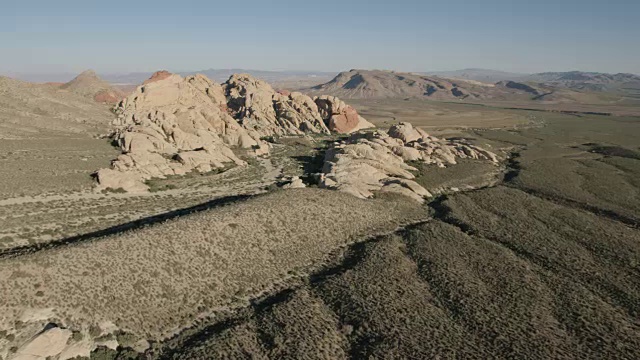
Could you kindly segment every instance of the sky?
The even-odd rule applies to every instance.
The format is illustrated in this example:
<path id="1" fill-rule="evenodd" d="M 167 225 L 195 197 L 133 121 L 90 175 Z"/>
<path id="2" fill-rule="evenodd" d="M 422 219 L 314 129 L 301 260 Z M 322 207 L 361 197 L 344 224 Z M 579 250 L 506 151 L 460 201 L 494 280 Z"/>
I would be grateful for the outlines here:
<path id="1" fill-rule="evenodd" d="M 157 1 L 135 0 L 70 1 L 0 0 L 0 73 L 37 73 L 78 72 L 90 68 L 102 73 L 123 73 L 167 69 L 173 71 L 236 68 L 263 70 L 292 70 L 341 71 L 351 69 L 384 69 L 400 71 L 438 71 L 471 68 L 484 68 L 516 72 L 566 71 L 570 70 L 640 73 L 640 0 L 534 0 L 439 1 L 421 0 L 327 0 L 315 1 L 297 0 Z"/>

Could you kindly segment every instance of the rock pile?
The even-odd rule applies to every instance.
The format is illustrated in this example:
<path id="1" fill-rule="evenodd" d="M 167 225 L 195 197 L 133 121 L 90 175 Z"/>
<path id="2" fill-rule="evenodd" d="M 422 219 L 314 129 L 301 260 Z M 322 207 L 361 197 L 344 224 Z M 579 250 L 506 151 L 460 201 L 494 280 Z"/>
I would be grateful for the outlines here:
<path id="1" fill-rule="evenodd" d="M 328 126 L 335 113 L 319 110 L 318 103 L 325 109 L 344 109 L 348 107 L 338 99 L 313 99 L 298 92 L 278 93 L 265 82 L 244 74 L 234 75 L 224 84 L 216 84 L 201 74 L 185 78 L 163 71 L 155 74 L 132 94 L 117 104 L 115 108 L 118 117 L 114 122 L 115 130 L 111 136 L 123 152 L 112 164 L 111 168 L 97 170 L 98 189 L 119 188 L 132 192 L 148 191 L 145 181 L 152 178 L 161 178 L 171 175 L 183 175 L 191 171 L 206 172 L 232 164 L 245 165 L 238 155 L 259 156 L 269 154 L 269 144 L 261 139 L 268 136 L 313 133 L 330 133 Z M 373 126 L 350 110 L 350 117 L 357 116 L 358 122 L 352 129 Z M 339 127 L 344 130 L 350 127 Z"/>
<path id="2" fill-rule="evenodd" d="M 401 193 L 423 203 L 425 197 L 432 196 L 429 192 L 413 180 L 415 177 L 411 171 L 417 171 L 404 161 L 418 161 L 443 167 L 456 164 L 456 158 L 485 159 L 497 163 L 498 159 L 495 154 L 476 146 L 458 141 L 444 140 L 431 136 L 421 129 L 415 128 L 409 123 L 401 123 L 391 127 L 386 134 L 380 131 L 354 134 L 348 140 L 335 144 L 326 153 L 320 181 L 321 187 L 343 191 L 361 198 L 372 197 L 375 191 Z"/>

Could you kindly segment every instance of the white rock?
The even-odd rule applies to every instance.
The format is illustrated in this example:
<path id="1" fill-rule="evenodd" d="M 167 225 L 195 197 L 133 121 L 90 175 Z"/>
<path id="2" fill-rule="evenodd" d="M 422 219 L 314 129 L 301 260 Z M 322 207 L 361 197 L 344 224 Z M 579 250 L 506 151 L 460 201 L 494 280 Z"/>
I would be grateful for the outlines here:
<path id="1" fill-rule="evenodd" d="M 62 352 L 67 346 L 67 342 L 73 333 L 69 330 L 55 327 L 47 330 L 39 334 L 29 342 L 17 350 L 16 355 L 13 359 L 20 360 L 45 359 L 50 356 L 56 356 Z"/>
<path id="2" fill-rule="evenodd" d="M 479 147 L 460 142 L 442 140 L 429 135 L 421 129 L 415 129 L 410 123 L 401 123 L 390 128 L 388 132 L 355 133 L 345 142 L 335 143 L 326 152 L 319 186 L 342 191 L 364 199 L 373 196 L 375 191 L 394 192 L 406 195 L 415 200 L 422 202 L 425 198 L 433 195 L 413 180 L 414 176 L 411 171 L 416 171 L 404 161 L 421 161 L 427 164 L 434 164 L 439 167 L 456 164 L 456 157 L 476 159 L 485 159 L 495 163 L 499 160 L 496 155 Z"/>
<path id="3" fill-rule="evenodd" d="M 351 120 L 355 119 L 355 127 L 360 128 L 373 126 L 357 114 L 355 110 L 334 97 L 328 103 L 331 107 L 330 113 L 321 111 L 315 100 L 299 92 L 287 94 L 275 92 L 267 83 L 246 74 L 234 74 L 224 85 L 216 84 L 201 74 L 184 78 L 165 72 L 156 74 L 129 96 L 118 103 L 114 110 L 118 113 L 112 138 L 119 144 L 123 154 L 113 161 L 111 168 L 98 171 L 98 190 L 109 188 L 121 188 L 132 192 L 148 191 L 144 181 L 153 178 L 161 178 L 168 175 L 181 175 L 196 169 L 203 172 L 211 168 L 219 168 L 230 162 L 240 165 L 247 165 L 235 156 L 233 149 L 237 148 L 251 156 L 269 155 L 270 145 L 261 139 L 265 136 L 312 133 L 330 133 L 327 125 L 332 116 L 344 116 Z"/>
<path id="4" fill-rule="evenodd" d="M 283 188 L 284 189 L 290 189 L 301 188 L 305 188 L 306 186 L 303 181 L 299 177 L 295 176 L 293 177 L 292 177 L 289 183 L 284 185 Z"/>

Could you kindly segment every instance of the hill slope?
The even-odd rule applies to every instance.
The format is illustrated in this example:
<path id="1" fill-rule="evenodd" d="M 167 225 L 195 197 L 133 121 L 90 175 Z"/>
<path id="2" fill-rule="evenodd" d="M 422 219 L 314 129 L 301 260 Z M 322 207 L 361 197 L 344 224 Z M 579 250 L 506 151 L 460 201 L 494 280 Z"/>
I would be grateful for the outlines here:
<path id="1" fill-rule="evenodd" d="M 370 70 L 351 70 L 339 74 L 330 82 L 307 89 L 306 92 L 329 94 L 343 98 L 428 98 L 440 100 L 482 99 L 503 100 L 528 100 L 553 91 L 552 89 L 532 86 L 510 82 L 491 84 L 470 80 L 454 79 L 423 75 L 412 73 L 403 73 L 390 71 Z"/>
<path id="2" fill-rule="evenodd" d="M 58 85 L 35 84 L 9 78 L 0 77 L 0 138 L 4 139 L 32 137 L 51 136 L 56 133 L 67 134 L 95 134 L 106 131 L 108 125 L 114 117 L 107 106 L 97 103 L 91 99 L 71 91 L 61 90 Z"/>
<path id="3" fill-rule="evenodd" d="M 97 102 L 114 104 L 125 96 L 124 92 L 111 86 L 111 84 L 100 78 L 93 70 L 87 70 L 80 74 L 72 80 L 59 87 L 61 89 L 70 91 L 82 96 L 92 98 Z"/>
<path id="4" fill-rule="evenodd" d="M 423 74 L 427 75 L 443 77 L 449 78 L 471 80 L 492 83 L 507 80 L 512 80 L 512 81 L 525 79 L 530 74 L 508 72 L 496 70 L 486 69 L 470 68 L 460 70 L 446 71 L 426 72 Z"/>
<path id="5" fill-rule="evenodd" d="M 345 98 L 381 98 L 404 97 L 431 97 L 439 99 L 452 99 L 476 96 L 466 88 L 472 84 L 464 82 L 457 82 L 447 79 L 410 73 L 402 73 L 390 71 L 372 70 L 351 70 L 338 74 L 332 81 L 311 88 L 311 92 L 321 92 Z"/>
<path id="6" fill-rule="evenodd" d="M 638 98 L 640 99 L 640 76 L 633 74 L 620 73 L 612 74 L 592 72 L 571 71 L 569 72 L 550 72 L 534 74 L 527 77 L 526 81 L 541 83 L 545 85 L 560 88 L 565 88 L 579 91 L 606 92 L 619 93 L 623 95 Z"/>

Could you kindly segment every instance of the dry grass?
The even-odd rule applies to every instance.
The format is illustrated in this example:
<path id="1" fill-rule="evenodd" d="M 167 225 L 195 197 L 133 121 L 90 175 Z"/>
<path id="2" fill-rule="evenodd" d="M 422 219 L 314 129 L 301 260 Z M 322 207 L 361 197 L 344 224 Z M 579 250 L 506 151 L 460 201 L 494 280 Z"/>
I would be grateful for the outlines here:
<path id="1" fill-rule="evenodd" d="M 436 206 L 442 219 L 455 225 L 435 220 L 398 233 L 354 245 L 319 272 L 312 275 L 307 285 L 286 290 L 248 308 L 229 319 L 204 327 L 201 332 L 173 339 L 162 350 L 148 353 L 149 357 L 184 359 L 197 358 L 333 358 L 561 358 L 565 359 L 636 358 L 640 355 L 640 328 L 636 320 L 639 310 L 639 282 L 636 274 L 640 253 L 637 231 L 615 221 L 600 218 L 587 212 L 554 204 L 508 187 L 499 187 L 454 195 Z"/>
<path id="2" fill-rule="evenodd" d="M 307 285 L 282 292 L 241 312 L 235 317 L 206 327 L 202 332 L 168 342 L 165 349 L 148 355 L 182 359 L 199 358 L 314 358 L 320 354 L 324 358 L 529 358 L 635 358 L 640 355 L 640 331 L 636 319 L 638 310 L 638 278 L 634 276 L 640 250 L 636 240 L 638 231 L 582 211 L 559 206 L 517 190 L 501 187 L 454 195 L 438 207 L 449 211 L 444 219 L 459 226 L 434 220 L 399 233 L 352 246 L 342 256 L 313 276 Z"/>
<path id="3" fill-rule="evenodd" d="M 108 129 L 113 116 L 108 105 L 99 104 L 90 99 L 69 91 L 58 89 L 44 85 L 33 84 L 3 77 L 0 77 L 0 139 L 16 139 L 45 138 L 53 136 L 61 136 L 95 134 L 103 133 Z"/>
<path id="4" fill-rule="evenodd" d="M 640 255 L 638 230 L 618 216 L 637 217 L 640 161 L 635 158 L 640 124 L 639 119 L 543 113 L 540 118 L 545 126 L 497 130 L 473 129 L 460 134 L 519 154 L 509 164 L 506 186 L 454 194 L 433 203 L 435 220 L 400 233 L 353 246 L 310 279 L 308 285 L 289 289 L 239 312 L 233 317 L 201 327 L 203 331 L 184 334 L 166 343 L 163 349 L 145 355 L 172 358 L 300 358 L 317 356 L 319 351 L 328 358 L 585 358 L 638 358 L 640 345 L 638 321 L 640 297 L 637 273 Z M 422 168 L 417 179 L 427 185 L 474 181 L 489 171 L 480 164 L 472 162 L 445 169 Z M 543 199 L 525 192 L 537 192 Z"/>
<path id="5" fill-rule="evenodd" d="M 65 193 L 90 189 L 94 182 L 90 175 L 99 167 L 108 166 L 117 152 L 106 140 L 94 139 L 87 137 L 74 137 L 52 136 L 47 138 L 4 140 L 0 141 L 0 196 L 0 200 L 15 197 L 36 195 L 46 193 Z"/>
<path id="6" fill-rule="evenodd" d="M 486 108 L 462 103 L 449 103 L 425 100 L 407 99 L 386 99 L 382 100 L 350 100 L 349 103 L 355 106 L 359 113 L 377 126 L 386 127 L 399 122 L 409 122 L 416 126 L 422 127 L 427 131 L 436 134 L 443 130 L 475 128 L 511 128 L 518 126 L 527 125 L 535 121 L 535 116 L 525 112 Z"/>
<path id="7" fill-rule="evenodd" d="M 430 191 L 434 195 L 445 194 L 460 191 L 467 191 L 484 187 L 491 186 L 502 181 L 504 174 L 504 167 L 495 165 L 489 161 L 460 159 L 457 165 L 450 166 L 445 168 L 439 168 L 434 165 L 429 165 L 418 161 L 408 163 L 417 169 L 415 181 Z"/>
<path id="8" fill-rule="evenodd" d="M 639 118 L 586 116 L 580 117 L 561 115 L 547 115 L 547 126 L 520 130 L 517 135 L 522 141 L 523 146 L 517 150 L 517 176 L 510 180 L 512 184 L 535 194 L 560 201 L 575 203 L 587 207 L 596 208 L 600 211 L 622 216 L 640 222 L 640 194 L 638 178 L 640 171 L 640 161 L 635 156 L 638 145 L 637 138 L 640 133 L 640 122 Z"/>
<path id="9" fill-rule="evenodd" d="M 295 173 L 286 169 L 295 165 L 295 171 L 300 171 L 300 163 L 285 154 L 275 155 L 270 159 L 253 160 L 252 166 L 231 168 L 221 173 L 215 171 L 204 174 L 196 173 L 181 177 L 172 177 L 162 180 L 155 178 L 152 182 L 154 192 L 146 194 L 108 193 L 95 193 L 88 191 L 94 183 L 89 173 L 103 165 L 96 165 L 94 161 L 88 161 L 89 165 L 82 161 L 73 160 L 73 151 L 81 152 L 84 148 L 76 143 L 71 143 L 66 147 L 49 149 L 52 157 L 45 161 L 59 169 L 60 161 L 54 160 L 58 156 L 69 156 L 68 165 L 77 169 L 72 176 L 56 176 L 54 172 L 48 172 L 32 157 L 22 156 L 22 162 L 14 162 L 24 170 L 13 173 L 5 173 L 4 178 L 19 177 L 15 182 L 7 181 L 25 194 L 10 193 L 5 199 L 0 199 L 0 251 L 30 244 L 42 244 L 73 236 L 101 230 L 128 222 L 198 205 L 223 197 L 261 192 L 285 172 Z"/>
<path id="10" fill-rule="evenodd" d="M 217 309 L 239 303 L 283 280 L 293 270 L 303 270 L 318 264 L 331 251 L 369 234 L 393 229 L 401 223 L 425 216 L 424 210 L 405 198 L 384 198 L 367 201 L 324 190 L 301 189 L 277 192 L 242 203 L 191 215 L 146 228 L 85 243 L 4 260 L 0 264 L 0 277 L 7 280 L 0 283 L 3 299 L 0 309 L 4 329 L 12 329 L 15 321 L 25 309 L 55 309 L 55 321 L 74 328 L 111 320 L 120 328 L 146 338 L 158 339 L 194 321 L 197 317 Z"/>

